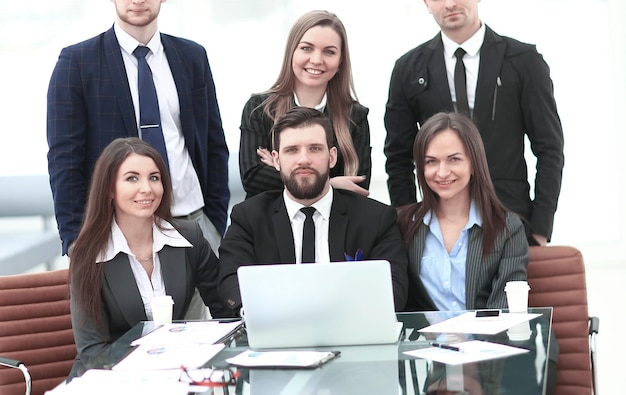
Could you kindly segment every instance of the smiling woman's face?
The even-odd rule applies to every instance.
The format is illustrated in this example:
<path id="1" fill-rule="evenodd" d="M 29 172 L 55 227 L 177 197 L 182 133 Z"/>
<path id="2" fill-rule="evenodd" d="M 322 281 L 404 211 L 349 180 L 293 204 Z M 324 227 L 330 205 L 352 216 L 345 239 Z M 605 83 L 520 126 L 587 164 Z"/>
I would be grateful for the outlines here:
<path id="1" fill-rule="evenodd" d="M 315 26 L 310 29 L 303 35 L 294 52 L 292 60 L 292 69 L 296 78 L 296 89 L 310 87 L 321 87 L 325 89 L 328 82 L 334 77 L 341 63 L 341 51 L 342 45 L 340 37 L 334 29 L 328 26 Z"/>
<path id="2" fill-rule="evenodd" d="M 112 193 L 115 209 L 115 217 L 118 222 L 131 218 L 151 218 L 154 213 L 160 205 L 164 190 L 159 170 L 153 159 L 149 157 L 140 155 L 133 153 L 126 158 L 119 167 L 115 181 L 115 188 Z"/>

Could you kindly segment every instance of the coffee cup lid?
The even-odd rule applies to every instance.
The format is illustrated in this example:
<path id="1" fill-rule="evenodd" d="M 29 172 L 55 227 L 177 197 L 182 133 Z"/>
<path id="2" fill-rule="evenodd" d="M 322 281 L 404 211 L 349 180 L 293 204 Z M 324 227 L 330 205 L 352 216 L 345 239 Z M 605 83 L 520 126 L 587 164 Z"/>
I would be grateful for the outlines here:
<path id="1" fill-rule="evenodd" d="M 530 290 L 530 287 L 526 281 L 508 281 L 505 286 L 505 290 L 510 289 L 519 289 Z"/>

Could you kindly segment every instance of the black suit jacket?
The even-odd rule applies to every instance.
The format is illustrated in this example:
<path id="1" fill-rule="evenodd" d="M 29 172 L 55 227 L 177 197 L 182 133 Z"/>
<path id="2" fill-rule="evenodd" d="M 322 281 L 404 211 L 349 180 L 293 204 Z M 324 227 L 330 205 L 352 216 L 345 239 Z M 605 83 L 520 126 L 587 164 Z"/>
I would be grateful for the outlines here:
<path id="1" fill-rule="evenodd" d="M 491 176 L 498 196 L 506 207 L 528 220 L 533 233 L 551 237 L 554 216 L 560 191 L 563 163 L 563 133 L 553 94 L 553 88 L 548 66 L 534 46 L 500 36 L 487 26 L 484 41 L 480 51 L 480 61 L 473 118 L 483 138 Z M 419 126 L 436 112 L 454 112 L 447 76 L 441 34 L 410 51 L 397 60 L 392 74 L 385 117 L 387 133 L 385 149 L 388 184 L 392 205 L 400 206 L 417 201 L 412 148 Z M 531 201 L 526 162 L 524 156 L 524 135 L 529 137 L 532 151 L 537 158 L 536 175 L 534 189 L 535 197 Z"/>
<path id="2" fill-rule="evenodd" d="M 262 193 L 234 206 L 231 215 L 231 223 L 221 244 L 220 249 L 219 281 L 218 290 L 222 302 L 233 309 L 233 314 L 237 313 L 241 306 L 237 270 L 241 265 L 287 263 L 296 262 L 293 235 L 283 196 L 283 191 L 272 191 Z M 406 303 L 408 285 L 407 264 L 407 251 L 400 235 L 396 220 L 396 213 L 394 209 L 377 201 L 343 190 L 334 189 L 329 225 L 329 249 L 331 261 L 345 261 L 345 253 L 353 257 L 358 248 L 363 249 L 363 260 L 384 259 L 390 261 L 396 310 L 401 310 Z"/>
<path id="3" fill-rule="evenodd" d="M 113 28 L 97 36 L 63 49 L 52 74 L 48 91 L 47 106 L 48 167 L 55 208 L 55 212 L 63 245 L 63 253 L 67 252 L 68 245 L 76 238 L 82 221 L 86 196 L 94 165 L 102 150 L 115 138 L 138 136 L 137 124 L 129 85 L 120 47 Z M 219 232 L 225 231 L 230 194 L 228 187 L 228 150 L 223 132 L 214 84 L 205 49 L 197 43 L 161 33 L 161 39 L 177 90 L 180 107 L 180 120 L 186 146 L 199 180 L 204 200 L 204 211 Z"/>
<path id="4" fill-rule="evenodd" d="M 127 255 L 119 252 L 112 260 L 99 264 L 103 265 L 101 318 L 105 321 L 103 326 L 96 325 L 92 317 L 84 315 L 77 305 L 78 301 L 74 293 L 74 282 L 72 282 L 71 312 L 73 332 L 78 353 L 71 377 L 82 373 L 82 367 L 89 367 L 90 362 L 107 350 L 112 343 L 139 322 L 147 320 L 143 303 Z M 192 247 L 176 247 L 166 246 L 158 253 L 161 267 L 162 276 L 167 294 L 172 296 L 174 301 L 173 312 L 173 320 L 183 319 L 195 290 L 197 287 L 204 302 L 210 309 L 212 317 L 222 317 L 231 314 L 218 299 L 217 290 L 218 261 L 197 223 L 189 220 L 178 220 L 171 222 L 185 239 L 189 241 Z"/>

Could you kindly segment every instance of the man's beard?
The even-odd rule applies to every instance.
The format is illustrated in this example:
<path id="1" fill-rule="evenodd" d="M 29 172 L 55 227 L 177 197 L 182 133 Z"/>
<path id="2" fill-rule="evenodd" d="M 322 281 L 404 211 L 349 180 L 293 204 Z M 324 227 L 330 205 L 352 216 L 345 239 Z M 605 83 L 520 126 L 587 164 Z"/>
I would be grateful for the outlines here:
<path id="1" fill-rule="evenodd" d="M 316 169 L 307 168 L 313 172 L 314 179 L 311 183 L 302 179 L 299 183 L 296 173 L 299 169 L 294 169 L 290 175 L 287 175 L 281 172 L 281 178 L 286 188 L 294 198 L 305 200 L 313 199 L 320 196 L 322 193 L 329 177 L 329 170 L 328 168 L 324 174 L 320 174 Z"/>

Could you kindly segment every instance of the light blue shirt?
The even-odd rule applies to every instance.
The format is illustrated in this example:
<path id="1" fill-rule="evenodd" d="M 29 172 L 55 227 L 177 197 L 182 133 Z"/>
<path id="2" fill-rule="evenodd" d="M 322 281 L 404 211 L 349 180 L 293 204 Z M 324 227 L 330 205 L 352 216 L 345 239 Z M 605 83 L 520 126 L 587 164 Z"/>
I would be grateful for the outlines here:
<path id="1" fill-rule="evenodd" d="M 428 293 L 439 310 L 459 311 L 466 309 L 466 260 L 469 238 L 468 231 L 475 225 L 481 226 L 482 220 L 472 200 L 470 207 L 468 222 L 461 232 L 459 237 L 450 252 L 446 250 L 438 218 L 429 212 L 425 215 L 423 221 L 429 228 L 425 241 L 425 245 L 420 267 L 420 277 Z"/>

